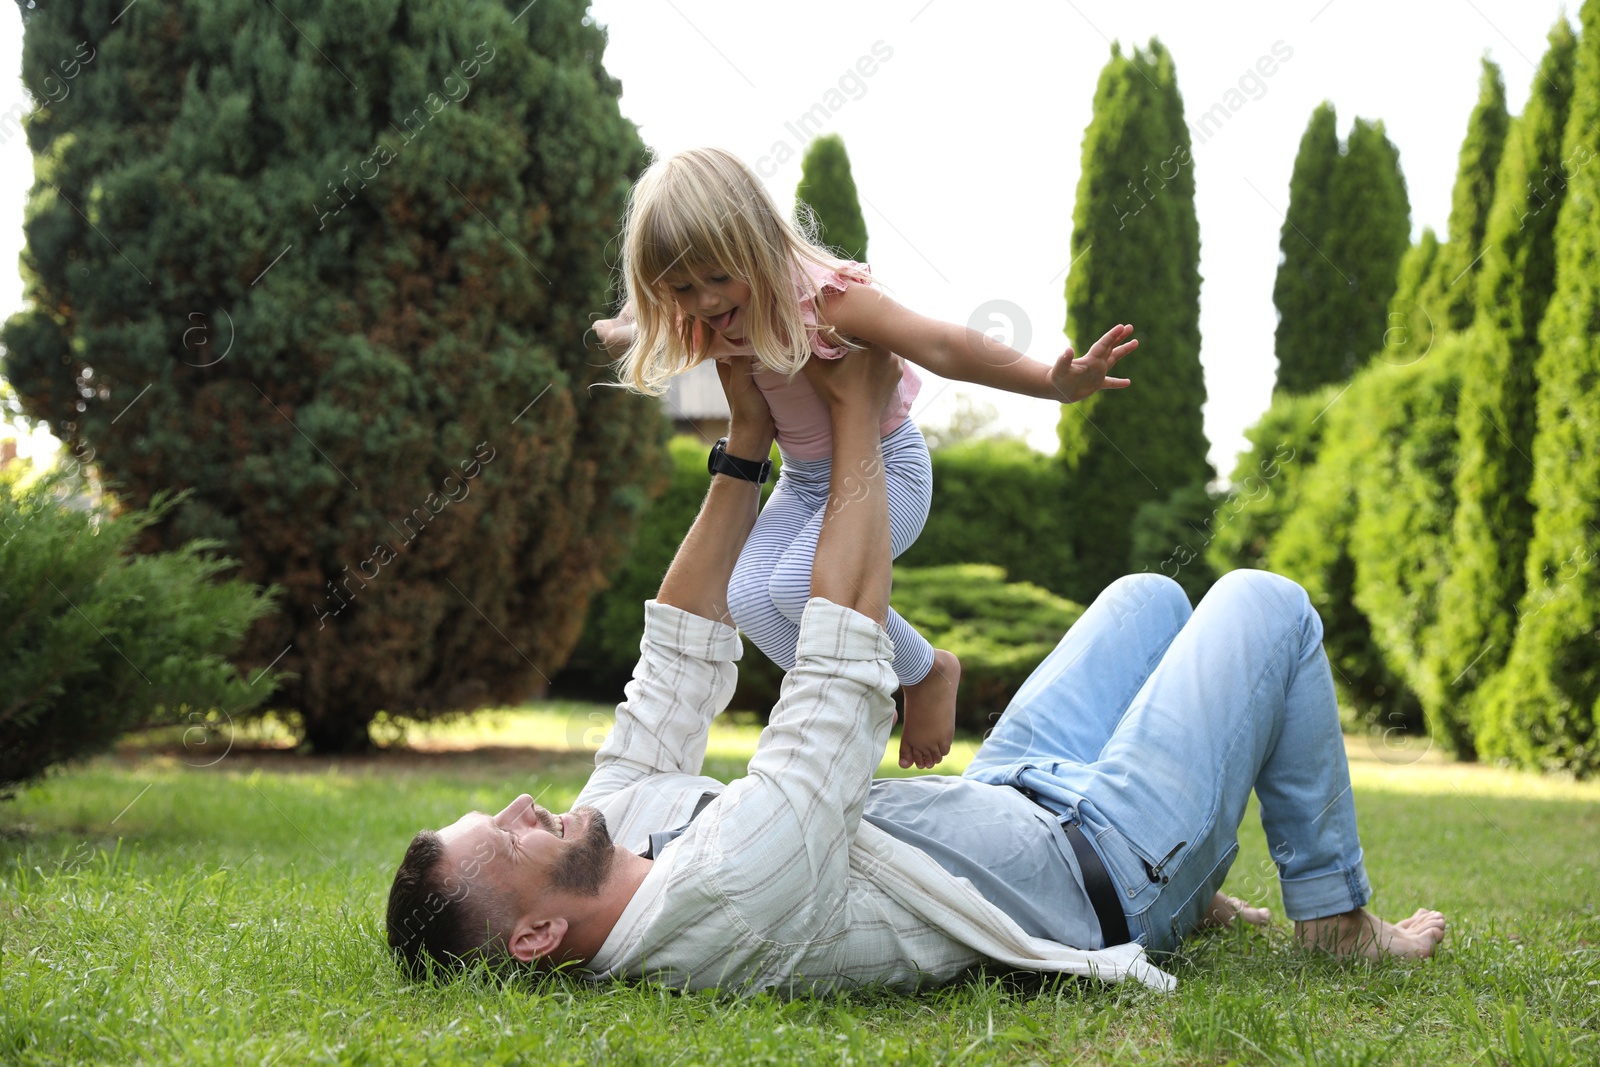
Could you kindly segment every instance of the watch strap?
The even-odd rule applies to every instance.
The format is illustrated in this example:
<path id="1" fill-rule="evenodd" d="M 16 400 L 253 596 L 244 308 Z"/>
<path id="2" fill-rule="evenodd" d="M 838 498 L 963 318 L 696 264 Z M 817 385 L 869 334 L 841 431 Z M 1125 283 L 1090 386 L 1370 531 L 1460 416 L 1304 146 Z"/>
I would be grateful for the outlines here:
<path id="1" fill-rule="evenodd" d="M 715 442 L 708 460 L 708 472 L 713 475 L 724 474 L 760 485 L 765 483 L 769 478 L 772 464 L 770 460 L 759 461 L 743 459 L 729 455 L 726 451 L 728 438 L 724 437 Z"/>

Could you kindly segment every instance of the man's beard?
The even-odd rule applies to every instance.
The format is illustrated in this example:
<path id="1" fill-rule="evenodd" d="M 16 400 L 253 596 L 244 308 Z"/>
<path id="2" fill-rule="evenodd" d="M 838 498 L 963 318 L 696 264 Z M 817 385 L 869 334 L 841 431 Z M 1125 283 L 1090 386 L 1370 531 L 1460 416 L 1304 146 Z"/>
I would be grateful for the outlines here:
<path id="1" fill-rule="evenodd" d="M 565 850 L 558 863 L 549 873 L 550 888 L 585 897 L 596 897 L 611 870 L 615 857 L 615 850 L 603 815 L 596 809 L 586 807 L 578 809 L 571 814 L 585 813 L 585 830 L 576 845 Z"/>

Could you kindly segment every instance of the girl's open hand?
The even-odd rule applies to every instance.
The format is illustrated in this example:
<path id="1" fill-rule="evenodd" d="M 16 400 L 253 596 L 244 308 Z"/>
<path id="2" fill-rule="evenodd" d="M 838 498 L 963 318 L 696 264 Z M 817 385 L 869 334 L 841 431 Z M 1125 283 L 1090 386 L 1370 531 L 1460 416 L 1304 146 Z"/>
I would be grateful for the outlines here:
<path id="1" fill-rule="evenodd" d="M 1139 345 L 1137 339 L 1123 340 L 1132 336 L 1132 325 L 1119 324 L 1108 331 L 1083 356 L 1075 358 L 1074 351 L 1070 345 L 1051 370 L 1051 383 L 1065 402 L 1074 402 L 1087 397 L 1102 389 L 1125 389 L 1132 383 L 1126 378 L 1107 377 L 1109 373 L 1123 357 L 1133 351 Z"/>

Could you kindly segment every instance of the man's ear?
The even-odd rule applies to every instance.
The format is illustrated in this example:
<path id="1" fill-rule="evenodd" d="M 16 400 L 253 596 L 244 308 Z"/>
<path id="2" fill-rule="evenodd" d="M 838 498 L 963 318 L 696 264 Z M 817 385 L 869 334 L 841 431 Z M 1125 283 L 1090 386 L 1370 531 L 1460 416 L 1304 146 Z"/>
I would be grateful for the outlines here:
<path id="1" fill-rule="evenodd" d="M 569 926 L 566 918 L 553 918 L 539 921 L 528 919 L 519 920 L 513 930 L 509 943 L 509 950 L 512 956 L 522 962 L 531 962 L 536 959 L 552 955 L 559 947 Z"/>

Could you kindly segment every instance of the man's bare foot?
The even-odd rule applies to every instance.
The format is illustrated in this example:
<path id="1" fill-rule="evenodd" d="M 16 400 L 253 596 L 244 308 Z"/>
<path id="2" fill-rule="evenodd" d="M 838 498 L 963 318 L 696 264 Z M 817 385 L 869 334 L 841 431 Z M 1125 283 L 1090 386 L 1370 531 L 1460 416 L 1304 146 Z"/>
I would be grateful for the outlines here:
<path id="1" fill-rule="evenodd" d="M 921 682 L 903 686 L 905 709 L 899 763 L 903 769 L 914 765 L 923 769 L 932 768 L 947 755 L 953 742 L 956 707 L 956 695 L 961 669 L 959 660 L 953 653 L 943 650 L 935 650 L 933 668 Z"/>
<path id="2" fill-rule="evenodd" d="M 1439 912 L 1420 908 L 1410 917 L 1395 923 L 1384 922 L 1361 907 L 1351 912 L 1295 923 L 1295 940 L 1304 947 L 1319 949 L 1338 956 L 1357 956 L 1375 960 L 1387 957 L 1418 959 L 1429 957 L 1444 936 L 1446 925 L 1444 916 Z"/>
<path id="3" fill-rule="evenodd" d="M 1236 919 L 1241 919 L 1249 925 L 1259 928 L 1267 928 L 1270 924 L 1271 914 L 1269 909 L 1250 905 L 1240 898 L 1225 895 L 1219 892 L 1214 895 L 1210 906 L 1198 925 L 1200 929 L 1223 928 L 1231 926 Z"/>

